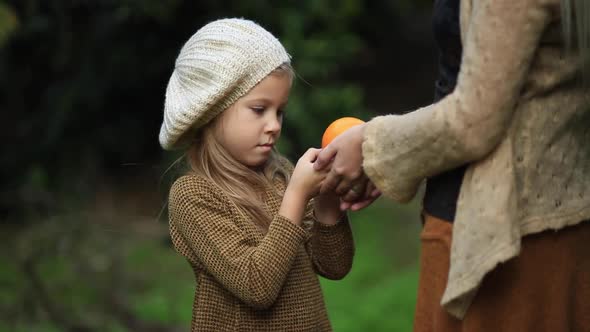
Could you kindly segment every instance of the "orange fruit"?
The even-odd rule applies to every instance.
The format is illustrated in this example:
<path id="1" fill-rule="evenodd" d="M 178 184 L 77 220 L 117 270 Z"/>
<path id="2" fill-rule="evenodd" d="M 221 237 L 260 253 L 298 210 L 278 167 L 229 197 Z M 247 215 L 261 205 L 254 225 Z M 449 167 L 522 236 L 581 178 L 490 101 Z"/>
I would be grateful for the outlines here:
<path id="1" fill-rule="evenodd" d="M 344 117 L 336 120 L 331 123 L 326 129 L 324 133 L 322 138 L 322 142 L 321 146 L 324 148 L 335 138 L 350 128 L 354 126 L 359 125 L 364 123 L 364 121 L 357 118 L 351 117 Z"/>

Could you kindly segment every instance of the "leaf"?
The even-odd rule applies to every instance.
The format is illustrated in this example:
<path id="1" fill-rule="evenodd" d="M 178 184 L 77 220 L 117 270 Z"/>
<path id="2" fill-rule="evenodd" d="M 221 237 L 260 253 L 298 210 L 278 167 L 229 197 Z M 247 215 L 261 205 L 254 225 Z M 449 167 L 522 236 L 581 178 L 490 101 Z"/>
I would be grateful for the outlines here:
<path id="1" fill-rule="evenodd" d="M 0 48 L 7 42 L 17 29 L 19 26 L 19 21 L 17 16 L 15 12 L 12 8 L 5 4 L 0 3 Z"/>

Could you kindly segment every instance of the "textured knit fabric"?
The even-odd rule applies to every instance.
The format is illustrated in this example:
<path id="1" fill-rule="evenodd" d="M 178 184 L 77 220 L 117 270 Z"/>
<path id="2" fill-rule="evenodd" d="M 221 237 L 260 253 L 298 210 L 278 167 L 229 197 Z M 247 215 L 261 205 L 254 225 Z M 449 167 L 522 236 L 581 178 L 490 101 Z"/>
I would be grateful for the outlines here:
<path id="1" fill-rule="evenodd" d="M 456 317 L 463 317 L 484 276 L 498 264 L 519 255 L 522 236 L 550 229 L 560 229 L 590 218 L 590 126 L 589 89 L 580 82 L 580 62 L 576 52 L 567 52 L 562 41 L 559 0 L 462 0 L 460 5 L 463 55 L 457 86 L 453 92 L 439 102 L 404 115 L 389 115 L 376 118 L 367 123 L 363 145 L 364 170 L 382 192 L 395 200 L 405 202 L 412 199 L 423 179 L 472 161 L 462 182 L 454 225 L 449 277 L 442 303 Z"/>
<path id="2" fill-rule="evenodd" d="M 449 269 L 450 249 L 452 238 L 452 224 L 434 217 L 426 215 L 424 228 L 421 234 L 422 245 L 419 292 L 414 332 L 495 332 L 499 331 L 538 332 L 590 332 L 590 307 L 587 302 L 590 297 L 590 255 L 588 255 L 588 243 L 590 243 L 590 222 L 584 222 L 557 232 L 550 230 L 525 236 L 522 240 L 522 250 L 518 256 L 500 265 L 485 277 L 471 306 L 463 320 L 459 320 L 452 316 L 441 307 L 440 302 L 445 286 Z"/>
<path id="3" fill-rule="evenodd" d="M 172 149 L 182 147 L 192 135 L 188 133 L 203 126 L 251 90 L 256 84 L 281 65 L 290 62 L 290 57 L 282 45 L 271 33 L 252 21 L 234 18 L 214 21 L 199 29 L 183 46 L 178 57 L 166 91 L 163 122 L 160 130 L 159 139 L 161 146 L 165 149 Z"/>
<path id="4" fill-rule="evenodd" d="M 267 195 L 266 208 L 274 217 L 267 231 L 263 231 L 250 220 L 246 218 L 220 189 L 207 179 L 196 175 L 188 175 L 178 179 L 171 189 L 169 203 L 171 237 L 176 250 L 187 258 L 195 273 L 197 284 L 193 308 L 192 331 L 331 331 L 318 278 L 316 273 L 330 279 L 342 279 L 351 268 L 354 249 L 349 222 L 345 219 L 333 226 L 327 226 L 313 220 L 313 213 L 308 212 L 302 227 L 277 214 L 282 200 L 274 195 Z M 279 190 L 284 190 L 284 185 L 276 181 Z"/>

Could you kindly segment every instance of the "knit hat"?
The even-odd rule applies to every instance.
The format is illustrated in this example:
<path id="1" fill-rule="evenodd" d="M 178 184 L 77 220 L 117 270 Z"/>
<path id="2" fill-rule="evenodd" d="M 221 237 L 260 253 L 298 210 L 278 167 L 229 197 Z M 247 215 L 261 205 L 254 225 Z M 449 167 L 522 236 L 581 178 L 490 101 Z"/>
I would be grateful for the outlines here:
<path id="1" fill-rule="evenodd" d="M 177 59 L 166 90 L 163 122 L 159 134 L 160 145 L 167 150 L 178 148 L 187 143 L 194 131 L 203 126 L 249 91 L 275 69 L 284 63 L 290 62 L 290 56 L 280 42 L 269 32 L 254 22 L 244 19 L 233 18 L 214 21 L 199 29 L 183 46 Z"/>

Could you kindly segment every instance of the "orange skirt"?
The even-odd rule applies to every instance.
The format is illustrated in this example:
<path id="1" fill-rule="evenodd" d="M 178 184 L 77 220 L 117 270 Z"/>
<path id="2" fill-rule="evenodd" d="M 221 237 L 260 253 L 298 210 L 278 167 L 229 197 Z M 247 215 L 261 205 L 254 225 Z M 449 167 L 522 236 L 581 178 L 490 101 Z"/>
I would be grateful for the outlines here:
<path id="1" fill-rule="evenodd" d="M 477 332 L 481 331 L 556 332 L 590 332 L 590 221 L 556 231 L 546 231 L 524 237 L 522 241 L 521 253 L 513 259 L 501 264 L 485 276 L 475 298 L 463 320 L 455 319 L 444 310 L 440 304 L 447 280 L 452 236 L 452 224 L 426 214 L 424 228 L 421 234 L 420 274 L 414 328 L 414 332 Z"/>

